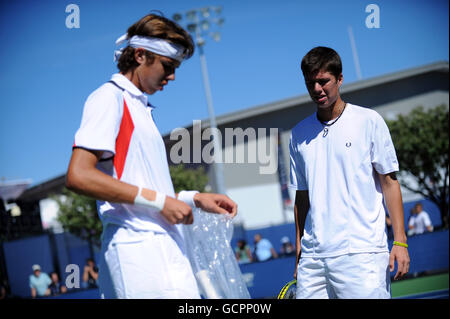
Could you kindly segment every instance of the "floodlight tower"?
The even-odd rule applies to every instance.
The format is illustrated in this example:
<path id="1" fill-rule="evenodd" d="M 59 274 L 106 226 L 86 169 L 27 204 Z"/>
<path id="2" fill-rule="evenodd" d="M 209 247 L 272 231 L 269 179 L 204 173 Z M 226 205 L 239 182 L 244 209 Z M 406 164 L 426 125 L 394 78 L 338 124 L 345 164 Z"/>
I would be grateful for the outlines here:
<path id="1" fill-rule="evenodd" d="M 219 139 L 217 126 L 208 74 L 206 59 L 204 52 L 204 47 L 206 43 L 206 39 L 210 38 L 217 42 L 220 40 L 220 32 L 211 30 L 216 26 L 221 27 L 225 20 L 221 16 L 222 6 L 208 6 L 202 8 L 189 10 L 183 13 L 175 13 L 172 18 L 177 22 L 184 25 L 193 37 L 199 50 L 203 81 L 207 103 L 211 130 L 213 135 L 214 155 L 213 167 L 214 171 L 217 193 L 226 194 L 226 190 L 224 182 L 222 162 L 222 150 L 221 139 Z"/>

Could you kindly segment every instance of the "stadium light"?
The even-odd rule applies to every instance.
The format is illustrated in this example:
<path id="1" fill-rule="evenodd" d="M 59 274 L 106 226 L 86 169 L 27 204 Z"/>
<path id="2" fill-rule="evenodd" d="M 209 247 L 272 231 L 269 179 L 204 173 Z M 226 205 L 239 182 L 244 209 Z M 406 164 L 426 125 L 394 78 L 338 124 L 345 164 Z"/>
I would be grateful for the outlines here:
<path id="1" fill-rule="evenodd" d="M 222 146 L 217 131 L 216 119 L 213 104 L 207 68 L 206 59 L 204 52 L 204 47 L 206 43 L 206 39 L 210 38 L 217 42 L 220 40 L 220 31 L 210 31 L 215 25 L 219 27 L 223 25 L 224 20 L 220 15 L 222 12 L 222 6 L 208 6 L 202 8 L 189 10 L 183 13 L 175 13 L 172 18 L 176 21 L 181 24 L 181 21 L 186 21 L 185 28 L 190 32 L 194 39 L 199 50 L 203 82 L 207 101 L 210 124 L 213 133 L 214 153 L 214 170 L 217 193 L 226 194 L 223 174 L 222 159 L 218 157 L 222 154 Z M 183 16 L 187 19 L 183 20 Z"/>

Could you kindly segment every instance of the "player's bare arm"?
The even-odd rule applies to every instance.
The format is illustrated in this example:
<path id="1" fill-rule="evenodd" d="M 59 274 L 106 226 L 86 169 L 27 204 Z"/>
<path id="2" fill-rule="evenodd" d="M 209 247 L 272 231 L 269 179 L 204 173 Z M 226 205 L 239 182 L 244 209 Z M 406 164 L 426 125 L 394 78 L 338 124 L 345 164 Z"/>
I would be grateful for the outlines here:
<path id="1" fill-rule="evenodd" d="M 66 187 L 78 193 L 95 198 L 99 200 L 121 203 L 134 204 L 139 190 L 138 187 L 118 180 L 102 172 L 95 167 L 102 155 L 101 151 L 92 151 L 80 148 L 74 148 L 66 177 Z M 174 224 L 182 223 L 185 224 L 192 224 L 193 220 L 192 209 L 189 205 L 167 195 L 161 213 L 169 223 Z M 150 201 L 154 201 L 156 197 L 156 192 L 149 189 L 143 189 L 141 195 L 146 199 Z"/>
<path id="2" fill-rule="evenodd" d="M 392 227 L 394 235 L 394 241 L 406 244 L 406 237 L 404 223 L 404 216 L 400 186 L 395 173 L 391 173 L 384 175 L 379 173 L 380 181 L 387 208 L 392 222 Z M 395 280 L 401 278 L 407 274 L 409 270 L 410 259 L 407 248 L 397 245 L 393 245 L 391 252 L 389 265 L 390 267 L 390 271 L 394 271 L 394 264 L 397 260 L 397 272 L 394 277 Z"/>
<path id="3" fill-rule="evenodd" d="M 296 191 L 294 210 L 295 217 L 296 233 L 296 260 L 294 274 L 294 278 L 298 277 L 297 276 L 297 267 L 300 259 L 301 253 L 301 239 L 303 236 L 304 228 L 306 217 L 310 207 L 309 196 L 308 191 Z"/>
<path id="4" fill-rule="evenodd" d="M 222 194 L 204 193 L 197 193 L 194 197 L 194 201 L 196 206 L 208 212 L 222 214 L 229 214 L 232 218 L 237 214 L 237 204 L 233 201 L 227 196 Z"/>
<path id="5" fill-rule="evenodd" d="M 96 164 L 100 159 L 103 152 L 97 151 L 92 151 L 76 147 L 73 151 L 66 177 L 66 187 L 78 193 L 95 198 L 95 199 L 113 202 L 133 204 L 138 191 L 137 187 L 120 181 L 102 172 L 96 168 Z"/>

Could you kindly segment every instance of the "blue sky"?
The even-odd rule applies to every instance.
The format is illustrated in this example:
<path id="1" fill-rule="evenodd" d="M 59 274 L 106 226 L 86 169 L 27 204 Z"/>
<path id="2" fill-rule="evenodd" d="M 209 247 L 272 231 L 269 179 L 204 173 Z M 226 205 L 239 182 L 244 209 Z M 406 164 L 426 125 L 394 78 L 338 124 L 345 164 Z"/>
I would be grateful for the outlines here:
<path id="1" fill-rule="evenodd" d="M 344 84 L 357 81 L 347 27 L 352 27 L 357 47 L 363 79 L 382 75 L 439 61 L 449 61 L 448 1 L 402 0 L 363 1 L 261 0 L 174 1 L 108 0 L 35 1 L 18 0 L 0 3 L 0 35 L 2 42 L 0 53 L 0 87 L 2 99 L 0 106 L 0 177 L 6 180 L 31 179 L 36 184 L 64 174 L 70 158 L 74 135 L 79 126 L 84 102 L 89 94 L 108 79 L 117 70 L 113 60 L 114 42 L 133 23 L 152 10 L 159 10 L 170 18 L 174 13 L 210 5 L 222 5 L 225 22 L 221 29 L 221 42 L 208 41 L 205 49 L 216 116 L 307 93 L 299 67 L 300 59 L 314 46 L 321 45 L 333 47 L 341 56 L 344 68 Z M 206 119 L 208 115 L 201 74 L 199 57 L 197 53 L 177 70 L 176 80 L 150 98 L 151 103 L 158 107 L 155 117 L 160 131 L 164 134 L 175 128 L 191 124 L 194 119 Z M 380 7 L 380 28 L 367 29 L 365 7 L 373 2 Z M 68 29 L 65 24 L 68 14 L 64 11 L 71 2 L 80 7 L 80 28 Z"/>

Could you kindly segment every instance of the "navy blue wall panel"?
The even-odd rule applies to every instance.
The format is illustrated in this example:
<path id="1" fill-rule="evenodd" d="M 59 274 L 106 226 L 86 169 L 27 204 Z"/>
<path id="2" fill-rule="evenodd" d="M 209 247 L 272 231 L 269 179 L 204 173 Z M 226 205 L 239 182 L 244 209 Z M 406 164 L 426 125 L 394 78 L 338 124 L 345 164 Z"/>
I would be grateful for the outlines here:
<path id="1" fill-rule="evenodd" d="M 3 244 L 6 262 L 7 272 L 12 295 L 23 297 L 31 297 L 31 292 L 29 286 L 29 276 L 33 273 L 32 268 L 32 264 L 39 264 L 43 272 L 49 273 L 54 271 L 50 243 L 48 235 L 44 235 L 35 237 L 7 242 Z"/>

